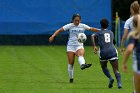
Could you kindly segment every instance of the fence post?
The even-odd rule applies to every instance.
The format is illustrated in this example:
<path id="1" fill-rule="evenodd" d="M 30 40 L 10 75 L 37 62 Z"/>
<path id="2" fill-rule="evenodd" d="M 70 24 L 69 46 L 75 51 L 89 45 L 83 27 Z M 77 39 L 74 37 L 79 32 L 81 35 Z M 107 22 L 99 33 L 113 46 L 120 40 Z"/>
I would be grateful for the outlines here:
<path id="1" fill-rule="evenodd" d="M 121 42 L 121 37 L 120 34 L 121 36 L 120 30 L 121 32 L 120 23 L 120 19 L 118 15 L 118 12 L 116 12 L 116 16 L 115 25 L 115 35 L 116 45 L 119 46 L 120 46 Z"/>
<path id="2" fill-rule="evenodd" d="M 120 18 L 118 18 L 118 46 L 122 45 L 121 44 L 121 33 L 120 30 L 121 32 L 120 23 Z"/>
<path id="3" fill-rule="evenodd" d="M 117 39 L 118 35 L 118 12 L 116 12 L 116 16 L 115 23 L 115 38 L 116 44 L 118 47 L 118 37 Z"/>

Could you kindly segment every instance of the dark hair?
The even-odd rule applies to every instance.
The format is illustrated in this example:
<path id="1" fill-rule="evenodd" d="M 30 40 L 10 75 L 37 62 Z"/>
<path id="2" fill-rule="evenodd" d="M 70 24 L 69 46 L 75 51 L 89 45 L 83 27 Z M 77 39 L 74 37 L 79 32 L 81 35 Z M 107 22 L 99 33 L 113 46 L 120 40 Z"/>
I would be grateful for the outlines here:
<path id="1" fill-rule="evenodd" d="M 81 20 L 81 18 L 80 14 L 74 14 L 72 17 L 72 21 L 76 18 L 74 17 L 79 17 Z"/>
<path id="2" fill-rule="evenodd" d="M 109 23 L 107 19 L 101 19 L 100 23 L 101 27 L 105 29 L 109 27 L 108 26 Z"/>

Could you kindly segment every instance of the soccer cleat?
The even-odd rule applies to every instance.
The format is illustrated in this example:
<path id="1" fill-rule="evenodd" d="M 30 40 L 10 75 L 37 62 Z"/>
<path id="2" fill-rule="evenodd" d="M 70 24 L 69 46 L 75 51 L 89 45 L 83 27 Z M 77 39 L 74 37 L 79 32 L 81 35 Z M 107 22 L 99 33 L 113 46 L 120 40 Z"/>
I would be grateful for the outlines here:
<path id="1" fill-rule="evenodd" d="M 93 64 L 82 64 L 80 68 L 83 70 L 83 69 L 88 68 Z"/>
<path id="2" fill-rule="evenodd" d="M 121 89 L 122 87 L 123 86 L 118 86 L 118 89 Z"/>
<path id="3" fill-rule="evenodd" d="M 70 79 L 69 82 L 72 83 L 73 83 L 74 79 Z"/>
<path id="4" fill-rule="evenodd" d="M 112 88 L 113 87 L 114 79 L 110 80 L 109 83 L 108 88 Z"/>
<path id="5" fill-rule="evenodd" d="M 122 85 L 120 83 L 118 86 L 118 89 L 121 89 L 122 87 Z"/>

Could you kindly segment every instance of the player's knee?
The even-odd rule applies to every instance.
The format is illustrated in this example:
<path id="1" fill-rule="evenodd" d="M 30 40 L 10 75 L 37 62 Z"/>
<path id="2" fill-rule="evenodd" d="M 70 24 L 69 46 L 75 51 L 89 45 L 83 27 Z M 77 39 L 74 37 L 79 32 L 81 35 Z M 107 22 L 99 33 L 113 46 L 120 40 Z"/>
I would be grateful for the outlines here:
<path id="1" fill-rule="evenodd" d="M 79 49 L 76 53 L 76 54 L 79 58 L 79 56 L 84 56 L 84 50 L 83 49 Z"/>
<path id="2" fill-rule="evenodd" d="M 78 52 L 76 53 L 77 57 L 84 56 L 84 53 L 82 52 Z"/>

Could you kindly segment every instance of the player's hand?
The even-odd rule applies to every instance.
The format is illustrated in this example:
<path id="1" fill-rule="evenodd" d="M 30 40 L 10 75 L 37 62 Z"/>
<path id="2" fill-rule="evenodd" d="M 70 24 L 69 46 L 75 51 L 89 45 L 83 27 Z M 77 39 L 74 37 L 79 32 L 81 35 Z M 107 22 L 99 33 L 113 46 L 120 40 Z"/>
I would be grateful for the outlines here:
<path id="1" fill-rule="evenodd" d="M 54 39 L 54 36 L 52 35 L 49 39 L 50 44 Z"/>
<path id="2" fill-rule="evenodd" d="M 124 48 L 120 48 L 120 53 L 123 54 L 124 54 L 124 50 L 125 52 Z"/>
<path id="3" fill-rule="evenodd" d="M 123 64 L 122 68 L 123 72 L 126 72 L 124 73 L 128 72 L 127 69 L 127 64 Z"/>
<path id="4" fill-rule="evenodd" d="M 94 48 L 94 53 L 97 54 L 98 49 L 95 45 Z"/>

